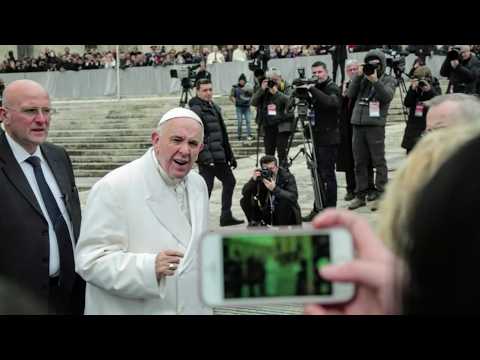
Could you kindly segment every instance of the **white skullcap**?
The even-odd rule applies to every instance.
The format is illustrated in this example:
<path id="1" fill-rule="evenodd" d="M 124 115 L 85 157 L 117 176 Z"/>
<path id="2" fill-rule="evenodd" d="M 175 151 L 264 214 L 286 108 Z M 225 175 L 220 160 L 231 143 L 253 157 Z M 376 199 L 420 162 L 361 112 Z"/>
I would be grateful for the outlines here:
<path id="1" fill-rule="evenodd" d="M 168 111 L 163 115 L 158 123 L 157 127 L 166 122 L 172 119 L 177 118 L 190 118 L 196 120 L 202 127 L 203 129 L 203 123 L 199 116 L 194 112 L 192 110 L 180 107 L 177 107 L 172 109 Z"/>

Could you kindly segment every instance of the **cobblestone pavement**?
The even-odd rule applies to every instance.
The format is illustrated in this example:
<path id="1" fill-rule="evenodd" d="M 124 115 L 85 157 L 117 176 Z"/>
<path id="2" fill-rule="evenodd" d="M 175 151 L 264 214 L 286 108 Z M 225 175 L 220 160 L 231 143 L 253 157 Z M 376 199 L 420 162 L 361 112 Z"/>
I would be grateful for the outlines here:
<path id="1" fill-rule="evenodd" d="M 405 125 L 402 121 L 389 124 L 386 128 L 386 155 L 389 172 L 389 178 L 392 178 L 394 172 L 405 158 L 405 151 L 400 146 Z M 307 214 L 311 211 L 313 195 L 312 185 L 310 174 L 306 167 L 304 157 L 299 156 L 290 169 L 296 178 L 299 194 L 299 203 L 302 210 L 302 214 Z M 270 306 L 246 307 L 215 308 L 215 314 L 224 315 L 236 315 L 240 314 L 257 315 L 279 314 L 288 315 L 297 315 L 303 313 L 303 306 L 295 305 L 274 305 Z M 251 176 L 255 163 L 256 159 L 253 155 L 252 157 L 238 160 L 238 166 L 234 173 L 237 180 L 237 184 L 235 189 L 232 210 L 235 217 L 240 218 L 244 218 L 239 202 L 241 197 L 241 189 Z M 210 228 L 214 231 L 220 229 L 219 224 L 219 218 L 221 206 L 221 183 L 216 181 L 212 193 L 210 203 Z M 348 202 L 344 201 L 344 197 L 346 193 L 346 185 L 344 173 L 337 173 L 338 191 L 338 198 L 337 207 L 342 208 L 348 208 Z M 368 205 L 354 211 L 365 216 L 375 228 L 378 212 L 372 212 Z M 245 224 L 236 226 L 237 228 L 241 229 L 246 227 Z M 292 154 L 295 154 L 298 149 L 292 149 Z"/>

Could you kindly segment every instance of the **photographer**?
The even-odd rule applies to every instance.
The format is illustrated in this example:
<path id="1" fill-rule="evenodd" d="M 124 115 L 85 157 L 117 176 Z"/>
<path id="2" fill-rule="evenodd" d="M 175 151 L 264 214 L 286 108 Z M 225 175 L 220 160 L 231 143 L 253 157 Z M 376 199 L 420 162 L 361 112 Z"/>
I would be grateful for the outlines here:
<path id="1" fill-rule="evenodd" d="M 440 75 L 449 79 L 449 84 L 447 93 L 458 93 L 475 94 L 477 82 L 480 75 L 480 60 L 470 52 L 470 45 L 462 45 L 450 48 L 440 70 Z"/>
<path id="2" fill-rule="evenodd" d="M 248 220 L 250 226 L 258 226 L 269 224 L 276 226 L 289 225 L 297 225 L 301 224 L 301 217 L 300 208 L 298 202 L 298 192 L 295 178 L 293 174 L 277 165 L 277 160 L 274 156 L 266 155 L 260 159 L 261 169 L 255 169 L 252 178 L 244 186 L 242 190 L 242 197 L 240 204 Z"/>
<path id="3" fill-rule="evenodd" d="M 325 207 L 336 207 L 337 199 L 337 184 L 335 170 L 335 165 L 340 137 L 338 121 L 339 117 L 340 102 L 340 89 L 332 80 L 329 76 L 325 63 L 318 61 L 312 64 L 312 75 L 317 78 L 317 83 L 307 85 L 310 94 L 313 107 L 309 116 L 312 127 L 316 155 L 318 176 L 324 187 L 326 196 L 325 202 Z M 303 221 L 311 221 L 319 211 L 314 205 L 313 209 L 309 215 L 303 218 Z"/>
<path id="4" fill-rule="evenodd" d="M 253 89 L 246 85 L 247 81 L 246 76 L 242 73 L 239 78 L 237 84 L 233 85 L 230 95 L 230 99 L 235 106 L 236 110 L 237 120 L 237 136 L 239 141 L 242 140 L 242 131 L 243 119 L 245 122 L 247 133 L 247 140 L 252 140 L 250 122 L 250 106 L 251 98 L 253 94 Z"/>
<path id="5" fill-rule="evenodd" d="M 433 98 L 434 96 L 439 95 L 434 88 L 431 73 L 427 67 L 423 66 L 416 69 L 414 73 L 414 77 L 411 81 L 411 85 L 405 96 L 404 103 L 405 107 L 409 108 L 409 114 L 401 146 L 405 149 L 407 154 L 410 152 L 421 137 L 426 128 L 426 118 L 427 108 L 424 102 Z"/>
<path id="6" fill-rule="evenodd" d="M 395 93 L 396 81 L 392 76 L 385 74 L 386 60 L 384 53 L 379 50 L 371 50 L 366 55 L 364 59 L 365 64 L 362 69 L 362 73 L 354 77 L 346 94 L 351 100 L 356 98 L 351 120 L 353 127 L 353 134 L 352 145 L 355 165 L 356 191 L 356 198 L 349 204 L 349 209 L 353 210 L 366 205 L 365 197 L 368 191 L 368 168 L 370 161 L 375 170 L 375 183 L 377 198 L 384 190 L 388 180 L 388 172 L 385 155 L 385 125 L 389 107 Z M 375 211 L 377 207 L 376 199 L 371 199 L 374 203 L 371 210 Z"/>
<path id="7" fill-rule="evenodd" d="M 259 89 L 255 92 L 252 98 L 252 105 L 257 107 L 257 124 L 262 127 L 264 134 L 264 138 L 265 154 L 274 156 L 277 149 L 280 166 L 285 167 L 287 164 L 287 155 L 286 151 L 289 139 L 292 132 L 292 126 L 294 117 L 292 112 L 288 112 L 289 97 L 282 93 L 287 87 L 286 82 L 282 80 L 278 71 L 269 71 L 266 78 L 262 81 Z"/>

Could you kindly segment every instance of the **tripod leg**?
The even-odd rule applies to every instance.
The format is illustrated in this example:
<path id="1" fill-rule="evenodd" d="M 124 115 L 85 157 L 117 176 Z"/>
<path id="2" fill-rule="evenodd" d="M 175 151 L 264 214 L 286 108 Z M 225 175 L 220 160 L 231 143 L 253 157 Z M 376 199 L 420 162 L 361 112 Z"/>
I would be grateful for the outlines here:
<path id="1" fill-rule="evenodd" d="M 256 151 L 256 162 L 255 167 L 258 168 L 259 164 L 259 150 L 260 132 L 260 124 L 257 124 L 257 134 Z"/>

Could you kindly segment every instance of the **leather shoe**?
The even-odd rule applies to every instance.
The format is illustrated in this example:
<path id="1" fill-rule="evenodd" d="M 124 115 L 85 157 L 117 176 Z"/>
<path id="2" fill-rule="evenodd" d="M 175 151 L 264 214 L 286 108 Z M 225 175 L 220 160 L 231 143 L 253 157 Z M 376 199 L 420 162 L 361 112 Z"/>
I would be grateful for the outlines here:
<path id="1" fill-rule="evenodd" d="M 359 198 L 357 197 L 352 201 L 348 207 L 349 210 L 354 210 L 363 206 L 366 206 L 366 202 L 364 198 Z"/>
<path id="2" fill-rule="evenodd" d="M 242 224 L 244 223 L 244 220 L 239 220 L 233 217 L 234 216 L 230 216 L 228 217 L 221 217 L 220 220 L 220 226 L 222 227 L 226 226 L 230 226 Z"/>
<path id="3" fill-rule="evenodd" d="M 350 201 L 354 199 L 355 198 L 355 194 L 353 192 L 349 192 L 345 195 L 344 200 L 346 201 Z"/>
<path id="4" fill-rule="evenodd" d="M 302 221 L 305 222 L 311 222 L 313 219 L 318 213 L 319 212 L 313 209 L 309 214 L 309 215 L 302 217 Z"/>
<path id="5" fill-rule="evenodd" d="M 367 200 L 368 202 L 372 202 L 376 200 L 379 196 L 379 194 L 375 191 L 372 191 L 368 192 L 367 196 Z"/>

